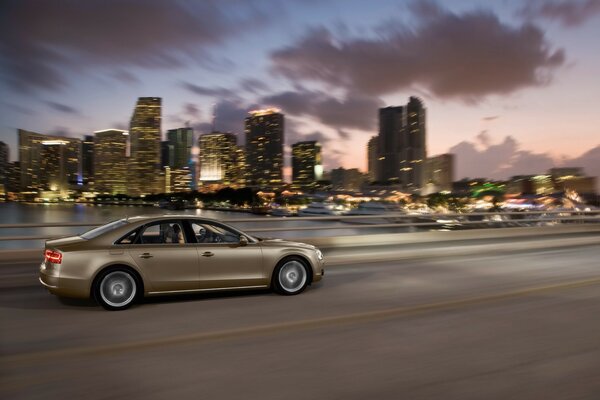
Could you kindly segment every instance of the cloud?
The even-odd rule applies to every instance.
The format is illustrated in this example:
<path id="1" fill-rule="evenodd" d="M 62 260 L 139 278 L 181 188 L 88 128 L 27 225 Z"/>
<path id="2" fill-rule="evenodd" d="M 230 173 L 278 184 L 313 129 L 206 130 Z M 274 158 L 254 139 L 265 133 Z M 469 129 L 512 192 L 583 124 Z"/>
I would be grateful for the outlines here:
<path id="1" fill-rule="evenodd" d="M 492 121 L 497 119 L 500 117 L 497 115 L 493 115 L 495 116 L 487 116 L 482 118 L 483 121 Z"/>
<path id="2" fill-rule="evenodd" d="M 264 82 L 260 80 L 252 78 L 244 78 L 239 82 L 240 88 L 248 92 L 256 94 L 256 93 L 270 90 L 268 85 Z"/>
<path id="3" fill-rule="evenodd" d="M 600 13 L 600 0 L 539 0 L 537 1 L 531 1 L 518 11 L 518 15 L 524 15 L 528 18 L 540 18 L 548 20 L 553 20 L 558 22 L 565 27 L 570 28 L 579 26 Z"/>
<path id="4" fill-rule="evenodd" d="M 185 104 L 184 105 L 184 114 L 191 117 L 198 119 L 201 115 L 201 111 L 195 104 L 191 103 L 187 103 Z"/>
<path id="5" fill-rule="evenodd" d="M 45 104 L 49 106 L 52 109 L 59 112 L 67 114 L 76 115 L 80 114 L 80 112 L 76 109 L 70 106 L 63 104 L 51 101 L 46 101 Z"/>
<path id="6" fill-rule="evenodd" d="M 143 68 L 150 69 L 179 67 L 191 61 L 203 66 L 215 61 L 209 54 L 210 49 L 246 31 L 267 24 L 270 12 L 267 3 L 248 3 L 241 0 L 191 2 L 152 0 L 139 1 L 135 0 L 63 0 L 59 2 L 41 2 L 33 0 L 4 0 L 0 14 L 0 53 L 2 76 L 12 88 L 22 91 L 31 91 L 37 89 L 57 90 L 67 85 L 70 75 L 74 72 L 81 74 L 106 68 Z"/>
<path id="7" fill-rule="evenodd" d="M 596 176 L 600 181 L 600 144 L 580 156 L 569 160 L 564 160 L 562 164 L 566 166 L 583 167 L 586 174 L 590 176 Z"/>
<path id="8" fill-rule="evenodd" d="M 182 82 L 181 86 L 192 93 L 202 96 L 213 97 L 236 97 L 233 91 L 229 89 L 221 87 L 207 87 L 194 84 L 187 82 Z"/>
<path id="9" fill-rule="evenodd" d="M 455 177 L 459 179 L 466 177 L 481 177 L 495 179 L 506 179 L 515 175 L 540 174 L 555 166 L 556 162 L 552 157 L 544 153 L 537 153 L 520 149 L 520 144 L 511 136 L 507 136 L 499 143 L 495 144 L 491 143 L 491 139 L 486 132 L 483 136 L 481 132 L 476 138 L 476 142 L 464 141 L 450 148 L 449 152 L 455 154 L 456 170 Z M 478 149 L 477 144 L 481 144 L 481 149 Z"/>
<path id="10" fill-rule="evenodd" d="M 25 115 L 34 115 L 35 113 L 32 109 L 16 104 L 6 102 L 2 102 L 2 104 L 14 111 Z"/>
<path id="11" fill-rule="evenodd" d="M 286 141 L 290 146 L 298 142 L 307 141 L 317 141 L 323 145 L 329 143 L 332 139 L 320 131 L 314 131 L 307 134 L 301 133 L 296 130 L 286 131 Z"/>
<path id="12" fill-rule="evenodd" d="M 120 81 L 121 82 L 131 84 L 137 84 L 141 82 L 134 74 L 128 71 L 123 69 L 119 69 L 112 73 L 111 74 L 112 77 Z"/>
<path id="13" fill-rule="evenodd" d="M 226 99 L 218 101 L 215 105 L 215 114 L 216 116 L 214 126 L 212 120 L 205 120 L 192 123 L 192 126 L 197 134 L 211 133 L 213 130 L 221 132 L 230 132 L 238 135 L 238 144 L 243 144 L 244 138 L 243 134 L 244 130 L 245 118 L 247 117 L 250 110 L 258 108 L 257 104 L 247 104 L 238 99 L 231 100 Z"/>
<path id="14" fill-rule="evenodd" d="M 476 137 L 477 140 L 480 145 L 484 147 L 489 147 L 491 139 L 489 134 L 488 131 L 489 130 L 482 130 Z"/>
<path id="15" fill-rule="evenodd" d="M 272 71 L 293 81 L 317 81 L 325 83 L 332 87 L 351 88 L 355 92 L 378 96 L 404 90 L 414 90 L 415 86 L 425 90 L 440 98 L 457 98 L 470 102 L 477 101 L 488 95 L 510 93 L 523 88 L 547 84 L 556 68 L 564 64 L 565 58 L 563 50 L 552 50 L 539 27 L 531 24 L 524 24 L 518 27 L 502 23 L 494 13 L 480 9 L 457 15 L 430 2 L 413 10 L 416 26 L 413 30 L 403 26 L 400 21 L 395 20 L 378 29 L 375 35 L 361 35 L 361 37 L 337 36 L 328 28 L 322 27 L 312 29 L 303 37 L 291 45 L 277 50 L 271 53 Z"/>
<path id="16" fill-rule="evenodd" d="M 307 115 L 313 117 L 320 122 L 336 129 L 346 128 L 364 130 L 375 130 L 377 123 L 377 109 L 383 106 L 383 102 L 379 98 L 349 93 L 341 100 L 322 91 L 299 88 L 295 91 L 286 91 L 263 97 L 261 101 L 265 104 L 275 105 L 283 109 L 283 112 L 298 116 L 303 116 Z"/>

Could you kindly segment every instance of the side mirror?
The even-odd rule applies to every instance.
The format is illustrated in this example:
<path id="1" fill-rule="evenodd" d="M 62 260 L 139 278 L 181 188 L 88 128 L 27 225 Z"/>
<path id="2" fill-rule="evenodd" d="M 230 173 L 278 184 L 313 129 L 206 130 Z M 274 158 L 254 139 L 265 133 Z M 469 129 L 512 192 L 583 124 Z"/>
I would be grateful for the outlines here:
<path id="1" fill-rule="evenodd" d="M 248 245 L 248 241 L 247 237 L 246 237 L 242 235 L 241 235 L 239 240 L 239 244 L 240 246 L 244 246 Z"/>

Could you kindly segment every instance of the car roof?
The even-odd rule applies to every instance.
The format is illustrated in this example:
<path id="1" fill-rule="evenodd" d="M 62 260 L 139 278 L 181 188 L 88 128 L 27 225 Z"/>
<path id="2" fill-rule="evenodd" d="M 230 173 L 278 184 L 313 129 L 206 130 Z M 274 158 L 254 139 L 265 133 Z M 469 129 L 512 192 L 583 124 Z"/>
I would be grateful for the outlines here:
<path id="1" fill-rule="evenodd" d="M 155 215 L 141 215 L 123 218 L 128 222 L 138 222 L 158 220 L 183 219 L 199 219 L 208 221 L 219 222 L 218 220 L 201 216 L 185 214 L 167 214 L 159 215 L 153 214 Z"/>

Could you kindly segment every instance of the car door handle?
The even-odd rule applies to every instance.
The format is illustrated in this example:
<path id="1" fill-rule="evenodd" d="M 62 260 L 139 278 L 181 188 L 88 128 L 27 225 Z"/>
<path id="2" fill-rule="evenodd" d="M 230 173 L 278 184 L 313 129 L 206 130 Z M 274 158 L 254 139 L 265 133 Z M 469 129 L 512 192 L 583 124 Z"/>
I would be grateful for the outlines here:
<path id="1" fill-rule="evenodd" d="M 205 251 L 207 252 L 202 253 L 202 256 L 207 257 L 211 257 L 215 254 L 209 251 Z"/>
<path id="2" fill-rule="evenodd" d="M 154 256 L 149 253 L 144 253 L 139 255 L 140 258 L 145 258 L 143 259 L 151 258 Z"/>

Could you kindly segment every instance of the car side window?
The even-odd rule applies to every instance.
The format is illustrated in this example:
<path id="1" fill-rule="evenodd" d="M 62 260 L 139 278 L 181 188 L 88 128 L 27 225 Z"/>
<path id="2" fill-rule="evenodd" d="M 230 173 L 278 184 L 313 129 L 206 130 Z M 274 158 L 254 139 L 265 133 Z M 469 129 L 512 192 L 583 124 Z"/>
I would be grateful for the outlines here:
<path id="1" fill-rule="evenodd" d="M 237 243 L 240 241 L 240 237 L 239 233 L 218 225 L 208 223 L 192 222 L 192 227 L 197 243 Z"/>
<path id="2" fill-rule="evenodd" d="M 117 244 L 133 244 L 135 241 L 139 229 L 135 229 L 135 230 L 131 232 L 115 243 Z"/>
<path id="3" fill-rule="evenodd" d="M 179 222 L 160 222 L 148 225 L 143 229 L 138 242 L 140 244 L 186 244 L 185 235 L 182 227 Z"/>

